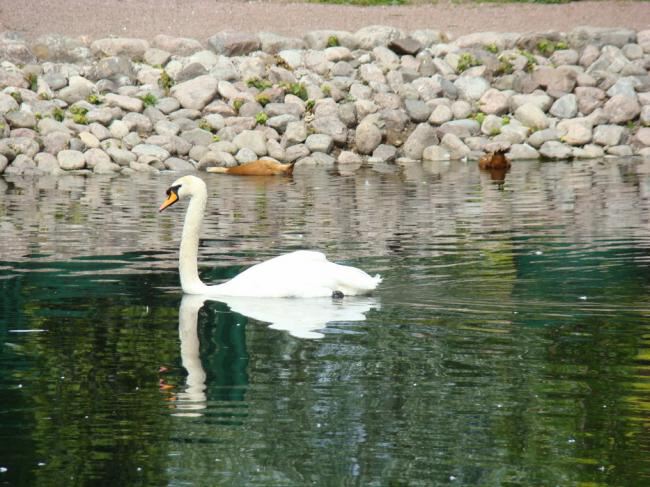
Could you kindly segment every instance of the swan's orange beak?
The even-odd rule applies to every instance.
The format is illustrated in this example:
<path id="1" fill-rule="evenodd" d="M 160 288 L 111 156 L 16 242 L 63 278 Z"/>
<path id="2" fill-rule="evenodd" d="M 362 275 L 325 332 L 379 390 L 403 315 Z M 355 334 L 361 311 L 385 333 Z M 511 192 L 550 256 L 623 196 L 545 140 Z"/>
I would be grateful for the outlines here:
<path id="1" fill-rule="evenodd" d="M 159 212 L 161 212 L 178 201 L 178 197 L 177 193 L 170 188 L 167 192 L 167 199 L 163 202 L 159 208 Z"/>

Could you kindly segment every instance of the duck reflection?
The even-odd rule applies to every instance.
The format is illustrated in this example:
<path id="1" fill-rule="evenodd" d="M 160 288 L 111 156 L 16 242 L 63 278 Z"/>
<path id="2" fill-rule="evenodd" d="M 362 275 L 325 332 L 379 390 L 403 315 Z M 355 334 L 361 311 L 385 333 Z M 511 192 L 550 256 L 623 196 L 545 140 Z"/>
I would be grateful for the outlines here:
<path id="1" fill-rule="evenodd" d="M 176 416 L 198 416 L 207 405 L 206 383 L 216 384 L 220 390 L 219 400 L 242 400 L 248 382 L 247 367 L 248 363 L 245 336 L 246 320 L 242 320 L 240 315 L 246 318 L 269 323 L 269 328 L 287 332 L 292 336 L 303 339 L 318 339 L 323 337 L 322 329 L 332 322 L 364 321 L 369 310 L 380 306 L 375 299 L 367 297 L 336 300 L 329 298 L 302 299 L 225 297 L 218 300 L 206 296 L 185 294 L 182 298 L 179 309 L 179 333 L 182 364 L 187 373 L 185 389 L 176 396 Z M 204 350 L 208 348 L 208 372 L 217 372 L 208 382 L 208 374 L 201 359 L 201 350 L 198 326 L 199 316 L 205 316 L 211 325 L 207 331 L 213 330 L 209 344 L 204 344 Z M 230 312 L 211 313 L 211 308 L 206 316 L 200 311 L 208 300 L 218 305 L 225 304 Z M 223 350 L 230 355 L 221 357 Z M 214 345 L 218 350 L 209 350 Z"/>

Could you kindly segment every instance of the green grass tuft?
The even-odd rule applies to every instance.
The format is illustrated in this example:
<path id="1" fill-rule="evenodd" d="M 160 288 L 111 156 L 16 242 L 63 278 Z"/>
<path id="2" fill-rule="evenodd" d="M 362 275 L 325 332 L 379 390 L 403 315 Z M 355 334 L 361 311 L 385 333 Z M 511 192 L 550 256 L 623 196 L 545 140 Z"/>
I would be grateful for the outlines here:
<path id="1" fill-rule="evenodd" d="M 162 69 L 161 75 L 158 81 L 159 85 L 166 95 L 168 95 L 171 89 L 174 84 L 174 80 L 170 77 L 166 70 Z"/>
<path id="2" fill-rule="evenodd" d="M 270 98 L 268 94 L 262 93 L 260 93 L 255 96 L 255 100 L 261 105 L 264 107 L 265 106 L 269 103 L 270 103 Z"/>
<path id="3" fill-rule="evenodd" d="M 32 91 L 37 91 L 38 80 L 38 76 L 34 73 L 28 73 L 25 77 L 25 78 L 29 85 L 29 89 Z"/>
<path id="4" fill-rule="evenodd" d="M 480 124 L 482 125 L 485 119 L 486 115 L 485 113 L 481 112 L 477 112 L 473 114 L 469 117 L 475 120 Z"/>
<path id="5" fill-rule="evenodd" d="M 308 97 L 307 89 L 304 84 L 300 83 L 284 83 L 281 85 L 285 92 L 290 93 L 300 98 L 304 101 L 307 101 Z"/>
<path id="6" fill-rule="evenodd" d="M 57 121 L 61 122 L 63 121 L 65 117 L 65 113 L 63 109 L 58 107 L 55 107 L 52 113 L 52 117 Z"/>
<path id="7" fill-rule="evenodd" d="M 233 100 L 233 108 L 238 115 L 239 111 L 245 102 L 245 100 L 241 98 L 236 98 L 238 99 Z"/>
<path id="8" fill-rule="evenodd" d="M 262 90 L 273 87 L 273 83 L 268 80 L 257 78 L 251 78 L 246 81 L 247 86 L 252 87 L 253 87 L 259 90 Z"/>
<path id="9" fill-rule="evenodd" d="M 95 93 L 88 95 L 88 97 L 86 99 L 87 102 L 92 104 L 94 105 L 98 105 L 102 103 L 102 101 L 101 97 L 97 94 L 93 94 Z"/>
<path id="10" fill-rule="evenodd" d="M 326 47 L 335 47 L 340 46 L 340 43 L 338 37 L 334 35 L 330 36 L 329 36 L 327 40 Z"/>
<path id="11" fill-rule="evenodd" d="M 460 56 L 457 67 L 457 72 L 461 73 L 472 67 L 481 65 L 481 63 L 475 56 L 470 53 L 465 52 L 465 53 L 460 54 Z"/>
<path id="12" fill-rule="evenodd" d="M 81 106 L 76 105 L 71 107 L 70 107 L 69 111 L 72 116 L 72 120 L 76 123 L 86 125 L 88 124 L 87 115 L 88 109 Z"/>
<path id="13" fill-rule="evenodd" d="M 267 114 L 263 112 L 259 112 L 255 117 L 255 120 L 258 125 L 264 125 L 266 124 L 268 120 L 268 116 Z"/>
<path id="14" fill-rule="evenodd" d="M 155 106 L 157 103 L 157 97 L 152 93 L 148 93 L 140 98 L 142 101 L 145 107 L 151 106 Z"/>
<path id="15" fill-rule="evenodd" d="M 10 95 L 18 104 L 22 104 L 23 100 L 21 93 L 17 91 L 14 91 L 10 93 Z"/>

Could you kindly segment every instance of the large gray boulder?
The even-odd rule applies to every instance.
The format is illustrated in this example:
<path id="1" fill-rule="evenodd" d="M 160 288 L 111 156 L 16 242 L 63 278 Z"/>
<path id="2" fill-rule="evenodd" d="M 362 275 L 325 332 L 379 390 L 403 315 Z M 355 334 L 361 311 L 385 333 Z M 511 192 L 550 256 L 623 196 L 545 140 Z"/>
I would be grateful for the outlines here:
<path id="1" fill-rule="evenodd" d="M 27 44 L 25 40 L 18 35 L 11 35 L 11 33 L 5 32 L 0 35 L 0 59 L 17 64 L 28 64 L 36 62 L 36 58 L 34 54 Z"/>
<path id="2" fill-rule="evenodd" d="M 258 50 L 262 47 L 259 39 L 256 35 L 243 32 L 224 31 L 214 35 L 208 39 L 208 44 L 213 51 L 218 54 L 222 54 L 228 56 L 242 56 Z"/>
<path id="3" fill-rule="evenodd" d="M 580 119 L 574 119 L 564 120 L 557 124 L 557 129 L 560 134 L 560 140 L 567 144 L 575 146 L 589 143 L 592 139 L 592 123 L 587 119 L 582 118 Z"/>
<path id="4" fill-rule="evenodd" d="M 494 88 L 490 88 L 485 91 L 479 100 L 479 106 L 482 112 L 489 114 L 501 115 L 507 113 L 510 107 L 510 103 L 512 95 Z"/>
<path id="5" fill-rule="evenodd" d="M 35 41 L 31 42 L 30 47 L 35 56 L 42 62 L 71 63 L 86 63 L 91 61 L 93 56 L 91 51 L 81 40 L 58 34 L 49 34 L 37 38 Z"/>
<path id="6" fill-rule="evenodd" d="M 636 97 L 632 97 L 624 95 L 615 95 L 606 102 L 604 106 L 604 112 L 610 123 L 619 124 L 635 119 L 641 113 L 641 107 Z"/>
<path id="7" fill-rule="evenodd" d="M 558 160 L 561 159 L 567 159 L 572 157 L 572 151 L 571 147 L 558 141 L 550 141 L 543 143 L 539 150 L 540 154 L 545 158 Z"/>
<path id="8" fill-rule="evenodd" d="M 621 142 L 625 129 L 623 126 L 606 124 L 604 125 L 600 125 L 595 128 L 593 134 L 593 142 L 602 146 L 613 146 L 617 145 Z"/>
<path id="9" fill-rule="evenodd" d="M 572 118 L 576 116 L 578 112 L 578 106 L 577 97 L 573 93 L 569 93 L 557 99 L 551 107 L 549 111 L 550 114 L 558 118 L 565 119 Z"/>
<path id="10" fill-rule="evenodd" d="M 255 152 L 260 157 L 267 154 L 266 137 L 262 132 L 253 130 L 245 130 L 234 136 L 233 142 L 237 147 L 239 149 L 248 148 Z"/>
<path id="11" fill-rule="evenodd" d="M 539 130 L 548 127 L 548 119 L 545 113 L 537 106 L 531 103 L 526 103 L 515 110 L 515 118 L 525 126 L 530 128 Z"/>
<path id="12" fill-rule="evenodd" d="M 44 174 L 57 175 L 63 172 L 56 157 L 52 154 L 40 152 L 34 157 L 34 161 L 38 170 Z"/>
<path id="13" fill-rule="evenodd" d="M 318 133 L 328 135 L 331 137 L 335 144 L 342 145 L 347 142 L 348 131 L 346 126 L 337 116 L 331 115 L 326 116 L 319 116 L 314 118 L 311 125 L 314 133 Z"/>
<path id="14" fill-rule="evenodd" d="M 149 44 L 145 39 L 131 38 L 107 38 L 96 40 L 92 42 L 90 48 L 94 55 L 98 57 L 120 56 L 124 56 L 134 60 L 143 60 L 145 51 L 149 48 Z"/>
<path id="15" fill-rule="evenodd" d="M 204 75 L 173 86 L 170 94 L 177 99 L 183 108 L 200 110 L 213 100 L 217 93 L 218 85 L 218 81 L 210 75 Z"/>
<path id="16" fill-rule="evenodd" d="M 425 148 L 433 145 L 437 145 L 439 141 L 434 128 L 427 123 L 420 123 L 412 132 L 404 143 L 402 150 L 405 156 L 411 159 L 418 160 L 422 158 L 422 155 Z"/>
<path id="17" fill-rule="evenodd" d="M 625 28 L 608 28 L 584 26 L 580 26 L 572 30 L 568 35 L 568 40 L 572 48 L 580 48 L 590 44 L 600 47 L 607 45 L 622 47 L 627 44 L 636 42 L 636 33 L 634 30 Z"/>
<path id="18" fill-rule="evenodd" d="M 371 50 L 375 47 L 380 46 L 387 46 L 390 42 L 399 38 L 406 37 L 405 33 L 398 29 L 393 27 L 380 25 L 370 25 L 362 28 L 355 32 L 354 36 L 358 47 L 365 50 Z"/>
<path id="19" fill-rule="evenodd" d="M 57 158 L 60 168 L 64 170 L 74 170 L 83 169 L 86 164 L 85 156 L 82 152 L 74 150 L 62 150 L 57 154 Z"/>
<path id="20" fill-rule="evenodd" d="M 356 150 L 361 154 L 370 154 L 378 147 L 382 140 L 383 135 L 381 129 L 372 120 L 364 119 L 357 127 L 355 134 L 355 142 Z"/>
<path id="21" fill-rule="evenodd" d="M 484 78 L 480 76 L 473 77 L 467 76 L 460 76 L 454 83 L 455 88 L 458 90 L 458 94 L 461 99 L 473 102 L 478 101 L 490 87 L 489 82 Z"/>
<path id="22" fill-rule="evenodd" d="M 533 147 L 527 144 L 523 143 L 524 144 L 513 144 L 510 148 L 508 154 L 508 158 L 512 160 L 538 159 L 540 156 L 539 152 Z"/>
<path id="23" fill-rule="evenodd" d="M 159 34 L 153 38 L 153 46 L 158 49 L 177 56 L 189 56 L 204 49 L 203 45 L 195 39 L 171 36 L 164 34 Z"/>

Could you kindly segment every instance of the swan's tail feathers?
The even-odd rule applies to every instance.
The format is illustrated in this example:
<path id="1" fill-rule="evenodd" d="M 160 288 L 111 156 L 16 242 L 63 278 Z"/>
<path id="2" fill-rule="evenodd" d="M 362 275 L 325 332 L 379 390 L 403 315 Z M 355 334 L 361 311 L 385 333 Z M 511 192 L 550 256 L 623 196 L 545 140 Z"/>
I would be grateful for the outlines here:
<path id="1" fill-rule="evenodd" d="M 342 266 L 345 271 L 339 275 L 340 279 L 338 281 L 338 289 L 346 295 L 360 295 L 367 294 L 374 290 L 383 281 L 380 275 L 371 276 L 362 270 L 352 267 Z"/>
<path id="2" fill-rule="evenodd" d="M 207 169 L 206 167 L 206 172 L 217 173 L 227 173 L 227 169 L 229 168 L 223 167 L 208 167 Z"/>

